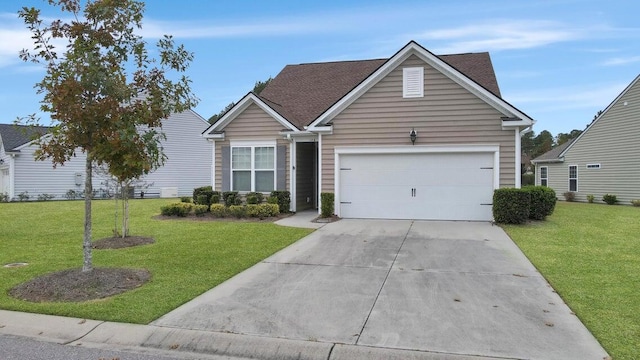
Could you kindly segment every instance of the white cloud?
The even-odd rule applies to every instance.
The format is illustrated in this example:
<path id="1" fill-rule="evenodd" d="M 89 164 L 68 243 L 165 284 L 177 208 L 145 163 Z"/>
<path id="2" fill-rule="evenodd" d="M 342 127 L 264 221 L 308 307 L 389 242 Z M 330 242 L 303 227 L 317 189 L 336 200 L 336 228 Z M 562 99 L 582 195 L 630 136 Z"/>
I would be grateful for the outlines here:
<path id="1" fill-rule="evenodd" d="M 629 57 L 618 57 L 609 59 L 604 62 L 603 65 L 608 66 L 614 66 L 625 65 L 633 63 L 640 62 L 640 56 L 631 56 Z"/>
<path id="2" fill-rule="evenodd" d="M 526 49 L 544 46 L 555 43 L 573 40 L 583 37 L 582 31 L 568 28 L 557 22 L 536 20 L 522 20 L 518 21 L 508 20 L 492 20 L 494 21 L 459 27 L 428 31 L 416 35 L 417 39 L 429 41 L 446 41 L 447 45 L 435 48 L 438 53 L 455 53 L 481 51 L 495 51 L 513 49 Z"/>

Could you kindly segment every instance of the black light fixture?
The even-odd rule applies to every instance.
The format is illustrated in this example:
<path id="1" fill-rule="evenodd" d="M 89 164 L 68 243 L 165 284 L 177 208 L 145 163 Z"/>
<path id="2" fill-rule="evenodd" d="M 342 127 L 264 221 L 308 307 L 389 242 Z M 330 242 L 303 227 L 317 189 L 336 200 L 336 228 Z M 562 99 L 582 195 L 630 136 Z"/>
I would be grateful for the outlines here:
<path id="1" fill-rule="evenodd" d="M 0 165 L 3 165 L 4 163 L 4 159 L 0 159 Z"/>
<path id="2" fill-rule="evenodd" d="M 417 133 L 415 129 L 412 129 L 410 132 L 410 139 L 412 143 L 412 145 L 415 145 L 415 142 L 417 137 Z"/>

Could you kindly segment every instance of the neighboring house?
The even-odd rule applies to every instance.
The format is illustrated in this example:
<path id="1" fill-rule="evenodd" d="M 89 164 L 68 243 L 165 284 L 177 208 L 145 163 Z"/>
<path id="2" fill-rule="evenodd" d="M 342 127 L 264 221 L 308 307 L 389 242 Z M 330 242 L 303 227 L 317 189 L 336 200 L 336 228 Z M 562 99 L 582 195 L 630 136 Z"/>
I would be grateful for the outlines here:
<path id="1" fill-rule="evenodd" d="M 576 201 L 587 201 L 587 195 L 593 195 L 596 200 L 601 200 L 603 195 L 608 193 L 616 195 L 620 203 L 628 204 L 632 199 L 640 199 L 640 137 L 640 74 L 589 126 L 581 135 L 574 140 L 555 148 L 532 161 L 536 166 L 536 184 L 549 186 L 555 190 L 560 199 L 565 192 L 574 192 Z"/>
<path id="2" fill-rule="evenodd" d="M 502 99 L 488 52 L 437 56 L 412 41 L 389 59 L 287 65 L 259 95 L 250 92 L 202 134 L 214 142 L 214 189 L 219 190 L 255 191 L 290 190 L 292 199 L 291 209 L 295 211 L 320 206 L 320 193 L 335 193 L 335 215 L 345 218 L 492 220 L 492 190 L 501 187 L 520 187 L 520 133 L 535 123 L 531 118 Z"/>
<path id="3" fill-rule="evenodd" d="M 0 170 L 1 174 L 0 185 L 0 193 L 7 194 L 9 199 L 17 200 L 20 194 L 28 194 L 31 200 L 35 200 L 41 194 L 55 195 L 55 199 L 64 199 L 70 189 L 79 194 L 84 190 L 85 154 L 77 150 L 74 158 L 54 168 L 50 160 L 38 161 L 34 160 L 34 152 L 38 147 L 32 143 L 31 128 L 22 126 L 0 124 Z M 194 188 L 209 185 L 212 177 L 211 167 L 212 155 L 210 144 L 200 135 L 209 124 L 203 118 L 193 111 L 189 110 L 182 113 L 172 115 L 164 121 L 162 130 L 167 137 L 162 143 L 163 150 L 167 158 L 165 165 L 141 179 L 150 186 L 146 188 L 136 188 L 135 197 L 140 197 L 140 192 L 144 192 L 149 196 L 173 197 L 178 196 L 190 196 Z M 93 186 L 99 198 L 104 192 L 104 179 L 94 172 Z M 37 131 L 46 132 L 49 128 L 41 128 Z"/>

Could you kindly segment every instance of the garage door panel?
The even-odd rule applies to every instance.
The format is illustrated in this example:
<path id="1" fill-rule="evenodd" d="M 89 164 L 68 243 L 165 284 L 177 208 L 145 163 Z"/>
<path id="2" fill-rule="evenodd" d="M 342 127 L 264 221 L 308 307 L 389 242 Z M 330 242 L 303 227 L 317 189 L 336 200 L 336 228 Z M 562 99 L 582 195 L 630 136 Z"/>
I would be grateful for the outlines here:
<path id="1" fill-rule="evenodd" d="M 493 153 L 423 153 L 421 154 L 354 154 L 342 155 L 340 159 L 340 209 L 342 217 L 365 218 L 459 220 L 488 220 L 492 219 L 491 206 L 493 191 Z"/>

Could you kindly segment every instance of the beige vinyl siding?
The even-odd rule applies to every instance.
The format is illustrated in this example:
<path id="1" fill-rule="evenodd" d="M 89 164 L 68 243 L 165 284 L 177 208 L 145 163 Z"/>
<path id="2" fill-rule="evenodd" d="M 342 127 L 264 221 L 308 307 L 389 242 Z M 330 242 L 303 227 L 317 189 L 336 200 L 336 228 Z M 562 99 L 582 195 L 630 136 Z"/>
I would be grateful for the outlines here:
<path id="1" fill-rule="evenodd" d="M 270 141 L 277 140 L 277 145 L 286 145 L 286 188 L 289 189 L 290 165 L 290 143 L 282 138 L 282 136 L 278 134 L 286 128 L 255 104 L 251 104 L 239 115 L 234 119 L 224 128 L 225 136 L 225 141 L 215 141 L 216 150 L 215 148 L 215 189 L 219 191 L 222 189 L 222 146 L 229 146 L 231 141 L 259 141 L 257 140 Z"/>
<path id="2" fill-rule="evenodd" d="M 545 166 L 548 168 L 548 187 L 552 188 L 556 193 L 556 197 L 559 199 L 564 200 L 563 194 L 568 191 L 568 164 L 562 163 L 548 163 L 544 164 L 538 164 L 536 167 L 536 185 L 540 185 L 540 167 Z M 580 179 L 578 177 L 578 186 L 580 189 Z M 581 169 L 578 169 L 578 173 L 580 177 L 581 173 Z"/>
<path id="3" fill-rule="evenodd" d="M 615 194 L 620 202 L 628 205 L 632 199 L 640 199 L 640 81 L 637 81 L 625 94 L 616 101 L 598 121 L 594 123 L 574 145 L 566 152 L 564 162 L 565 173 L 564 177 L 568 180 L 568 165 L 578 165 L 578 191 L 575 196 L 577 201 L 586 201 L 586 195 L 591 194 L 595 196 L 596 201 L 600 201 L 605 193 Z M 601 163 L 601 169 L 587 169 L 586 164 Z"/>
<path id="4" fill-rule="evenodd" d="M 411 56 L 404 62 L 341 113 L 333 119 L 333 135 L 322 135 L 322 191 L 334 192 L 334 147 L 339 146 L 395 146 L 400 145 L 411 146 L 409 133 L 413 127 L 419 133 L 415 145 L 500 144 L 500 187 L 515 186 L 515 130 L 502 130 L 500 118 L 504 115 L 441 73 L 432 68 L 415 56 Z M 425 88 L 424 97 L 407 99 L 402 97 L 402 67 L 424 66 Z"/>

